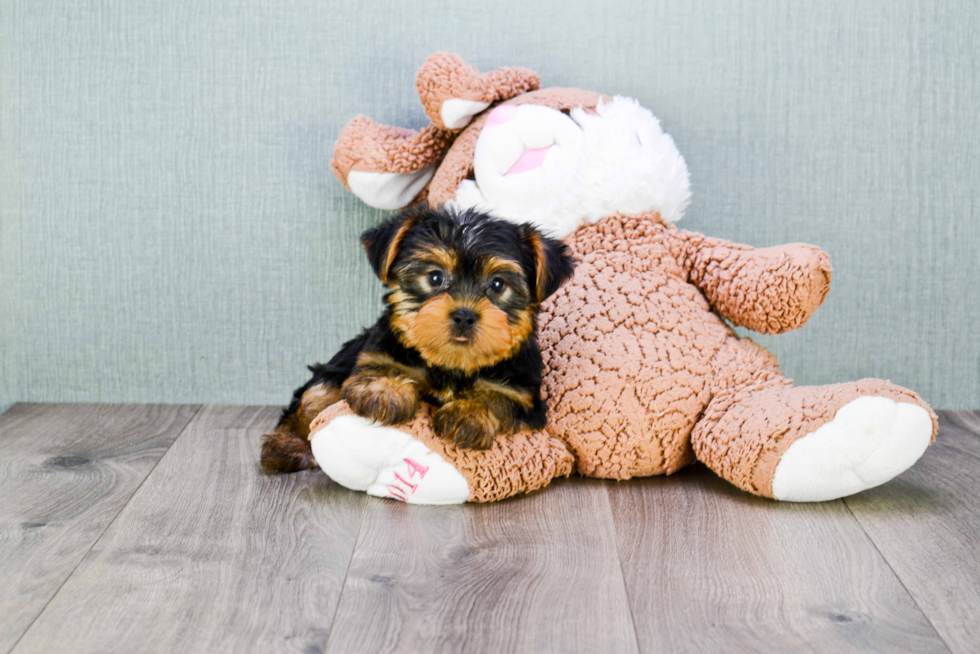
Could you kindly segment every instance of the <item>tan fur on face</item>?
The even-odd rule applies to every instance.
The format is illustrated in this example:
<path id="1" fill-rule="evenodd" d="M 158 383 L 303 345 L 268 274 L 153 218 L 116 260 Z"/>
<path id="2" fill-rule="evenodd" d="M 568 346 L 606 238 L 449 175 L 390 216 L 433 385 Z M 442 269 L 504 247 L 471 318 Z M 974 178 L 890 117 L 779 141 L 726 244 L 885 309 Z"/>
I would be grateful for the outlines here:
<path id="1" fill-rule="evenodd" d="M 421 251 L 418 257 L 420 260 L 428 262 L 440 267 L 444 271 L 448 272 L 453 270 L 457 263 L 457 258 L 455 253 L 445 249 L 433 247 L 427 247 Z"/>
<path id="2" fill-rule="evenodd" d="M 442 294 L 428 300 L 416 311 L 396 305 L 391 324 L 405 346 L 418 350 L 423 359 L 431 365 L 471 374 L 480 369 L 493 365 L 514 355 L 523 344 L 533 328 L 533 314 L 527 311 L 521 313 L 519 318 L 513 325 L 509 322 L 507 314 L 485 297 L 473 303 L 457 301 L 447 294 Z M 450 314 L 460 307 L 470 308 L 478 314 L 479 319 L 468 342 L 462 344 L 455 341 Z"/>
<path id="3" fill-rule="evenodd" d="M 483 276 L 487 278 L 491 277 L 494 273 L 505 272 L 511 272 L 519 275 L 523 275 L 523 271 L 518 263 L 510 260 L 491 256 L 486 258 L 483 263 Z"/>

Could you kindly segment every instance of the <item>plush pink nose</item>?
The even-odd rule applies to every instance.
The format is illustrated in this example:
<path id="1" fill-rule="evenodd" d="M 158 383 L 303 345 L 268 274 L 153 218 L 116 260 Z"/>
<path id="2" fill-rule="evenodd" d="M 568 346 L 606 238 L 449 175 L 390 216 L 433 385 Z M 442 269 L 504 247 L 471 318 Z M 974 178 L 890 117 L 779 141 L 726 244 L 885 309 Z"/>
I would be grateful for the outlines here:
<path id="1" fill-rule="evenodd" d="M 488 117 L 487 122 L 489 126 L 499 125 L 508 121 L 514 117 L 518 110 L 518 106 L 508 105 L 501 105 L 492 110 Z"/>
<path id="2" fill-rule="evenodd" d="M 544 162 L 546 156 L 552 147 L 550 146 L 542 148 L 526 150 L 521 156 L 505 174 L 510 175 L 526 172 L 541 166 Z"/>

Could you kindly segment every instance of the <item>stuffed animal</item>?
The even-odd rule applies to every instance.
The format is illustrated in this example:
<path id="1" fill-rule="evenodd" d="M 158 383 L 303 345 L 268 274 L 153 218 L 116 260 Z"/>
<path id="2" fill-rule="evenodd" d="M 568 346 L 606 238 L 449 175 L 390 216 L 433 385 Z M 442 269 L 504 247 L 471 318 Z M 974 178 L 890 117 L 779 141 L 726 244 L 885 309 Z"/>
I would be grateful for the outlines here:
<path id="1" fill-rule="evenodd" d="M 505 68 L 481 75 L 456 55 L 437 52 L 417 72 L 417 88 L 431 125 L 418 132 L 378 125 L 360 116 L 345 126 L 335 147 L 332 169 L 345 186 L 371 206 L 391 210 L 424 200 L 435 206 L 475 207 L 511 221 L 529 222 L 566 242 L 579 262 L 572 280 L 544 304 L 538 321 L 550 422 L 543 431 L 499 437 L 490 450 L 463 450 L 433 434 L 430 408 L 420 412 L 410 424 L 387 428 L 356 415 L 341 401 L 320 413 L 311 427 L 311 446 L 319 466 L 339 484 L 374 495 L 425 504 L 493 501 L 541 488 L 553 478 L 572 474 L 617 480 L 672 473 L 697 460 L 746 492 L 779 500 L 818 501 L 839 498 L 882 484 L 908 468 L 920 457 L 937 432 L 936 414 L 913 392 L 877 378 L 825 386 L 794 387 L 764 348 L 736 335 L 730 324 L 773 335 L 802 327 L 826 297 L 832 274 L 827 254 L 812 245 L 798 244 L 758 249 L 676 229 L 690 196 L 687 164 L 656 118 L 632 99 L 566 88 L 539 89 L 538 76 L 523 68 Z"/>

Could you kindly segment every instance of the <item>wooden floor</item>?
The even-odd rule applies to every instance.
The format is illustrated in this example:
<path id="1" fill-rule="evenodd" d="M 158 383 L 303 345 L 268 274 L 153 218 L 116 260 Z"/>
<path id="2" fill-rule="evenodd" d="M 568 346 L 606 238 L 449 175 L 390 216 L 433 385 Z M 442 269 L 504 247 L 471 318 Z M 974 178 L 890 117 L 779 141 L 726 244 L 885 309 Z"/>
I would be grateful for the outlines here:
<path id="1" fill-rule="evenodd" d="M 259 407 L 18 404 L 0 417 L 0 652 L 388 652 L 441 652 L 980 651 L 980 412 L 946 412 L 938 440 L 913 469 L 885 486 L 842 501 L 808 505 L 779 504 L 745 495 L 698 466 L 669 477 L 616 482 L 565 479 L 534 495 L 486 506 L 413 507 L 344 490 L 318 471 L 278 477 L 263 476 L 256 465 L 260 435 L 276 420 L 277 408 Z"/>

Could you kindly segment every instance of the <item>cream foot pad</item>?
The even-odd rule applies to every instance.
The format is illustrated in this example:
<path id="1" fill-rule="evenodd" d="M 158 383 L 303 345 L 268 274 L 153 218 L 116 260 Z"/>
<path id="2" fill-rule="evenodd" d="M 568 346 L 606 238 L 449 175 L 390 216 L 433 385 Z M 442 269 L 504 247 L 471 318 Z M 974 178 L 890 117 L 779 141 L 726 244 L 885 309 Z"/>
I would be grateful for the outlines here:
<path id="1" fill-rule="evenodd" d="M 470 493 L 467 481 L 457 470 L 424 444 L 399 429 L 380 425 L 361 416 L 346 415 L 338 417 L 314 434 L 311 443 L 313 453 L 321 469 L 337 483 L 353 490 L 365 491 L 371 495 L 390 498 L 413 504 L 441 505 L 464 503 L 468 498 Z"/>
<path id="2" fill-rule="evenodd" d="M 922 456 L 932 437 L 932 421 L 926 410 L 914 404 L 898 403 L 884 397 L 864 396 L 852 401 L 839 409 L 832 420 L 794 442 L 782 456 L 776 468 L 772 483 L 773 496 L 778 500 L 805 502 L 837 499 L 883 484 L 907 469 Z"/>

